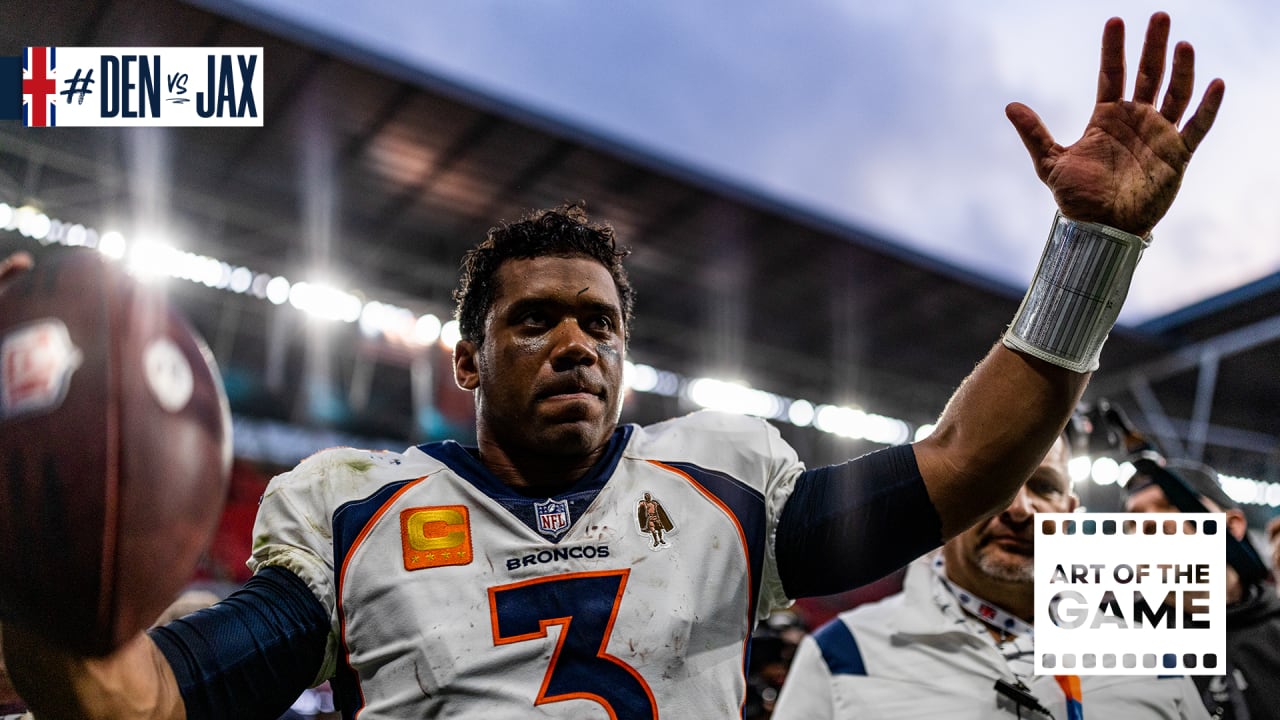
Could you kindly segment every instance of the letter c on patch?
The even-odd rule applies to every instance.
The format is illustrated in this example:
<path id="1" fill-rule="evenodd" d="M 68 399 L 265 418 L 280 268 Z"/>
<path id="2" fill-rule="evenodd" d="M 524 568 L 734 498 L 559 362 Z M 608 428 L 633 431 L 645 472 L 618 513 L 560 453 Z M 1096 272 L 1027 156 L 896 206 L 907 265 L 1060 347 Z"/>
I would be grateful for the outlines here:
<path id="1" fill-rule="evenodd" d="M 401 527 L 405 566 L 407 570 L 466 564 L 472 560 L 468 509 L 464 505 L 411 508 L 401 512 Z"/>

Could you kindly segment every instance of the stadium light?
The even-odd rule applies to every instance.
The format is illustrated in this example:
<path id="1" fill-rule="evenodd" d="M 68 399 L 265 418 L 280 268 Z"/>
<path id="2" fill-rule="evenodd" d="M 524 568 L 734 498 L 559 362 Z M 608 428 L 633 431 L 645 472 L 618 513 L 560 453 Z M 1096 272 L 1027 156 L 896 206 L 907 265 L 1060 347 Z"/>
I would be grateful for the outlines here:
<path id="1" fill-rule="evenodd" d="M 936 429 L 936 424 L 932 423 L 926 423 L 919 426 L 914 433 L 914 440 L 918 442 L 930 436 Z"/>
<path id="2" fill-rule="evenodd" d="M 289 302 L 314 316 L 359 323 L 362 333 L 391 343 L 425 346 L 437 341 L 451 351 L 461 335 L 456 320 L 440 324 L 440 319 L 429 312 L 420 316 L 405 308 L 376 301 L 363 302 L 355 294 L 324 284 L 299 283 L 299 290 L 287 278 L 232 265 L 218 259 L 179 251 L 165 244 L 140 240 L 129 241 L 116 230 L 99 234 L 98 229 L 51 218 L 30 205 L 18 207 L 0 201 L 0 230 L 18 232 L 41 243 L 95 248 L 105 256 L 125 263 L 127 271 L 143 279 L 173 277 L 240 294 L 249 294 L 277 305 Z M 684 393 L 699 405 L 760 416 L 855 439 L 884 444 L 900 444 L 913 436 L 906 421 L 851 408 L 787 398 L 729 381 L 702 378 L 689 380 L 677 373 L 638 363 L 627 363 L 624 382 L 633 390 L 672 398 Z M 1261 482 L 1251 478 L 1221 475 L 1224 490 L 1237 502 L 1280 507 L 1280 484 Z M 1069 461 L 1073 483 L 1091 477 L 1099 484 L 1126 482 L 1133 472 L 1132 465 L 1081 457 Z M 915 429 L 914 438 L 919 441 L 934 431 L 934 425 L 928 422 Z"/>
<path id="3" fill-rule="evenodd" d="M 123 236 L 119 232 L 111 231 L 102 235 L 99 239 L 97 246 L 98 251 L 109 258 L 116 260 L 122 259 L 127 251 L 127 244 Z M 83 244 L 86 233 L 85 228 L 81 225 L 74 225 L 68 232 L 68 244 L 75 242 Z"/>
<path id="4" fill-rule="evenodd" d="M 443 324 L 440 331 L 439 340 L 448 350 L 452 351 L 460 339 L 460 328 L 457 320 L 451 320 Z"/>
<path id="5" fill-rule="evenodd" d="M 1119 476 L 1119 464 L 1113 458 L 1107 457 L 1100 457 L 1093 462 L 1091 470 L 1091 476 L 1094 483 L 1100 486 L 1107 486 L 1115 483 Z"/>
<path id="6" fill-rule="evenodd" d="M 266 295 L 266 299 L 276 305 L 281 305 L 288 301 L 291 289 L 291 285 L 289 281 L 282 276 L 275 276 L 268 281 L 265 289 Z"/>
<path id="7" fill-rule="evenodd" d="M 1072 458 L 1068 464 L 1068 470 L 1070 478 L 1073 484 L 1077 484 L 1086 480 L 1090 477 L 1093 463 L 1093 459 L 1087 455 L 1083 455 Z"/>
<path id="8" fill-rule="evenodd" d="M 743 383 L 725 381 L 709 378 L 698 378 L 688 383 L 687 394 L 690 400 L 704 408 L 765 418 L 782 418 L 782 403 L 780 398 L 774 394 L 752 388 Z"/>
<path id="9" fill-rule="evenodd" d="M 425 347 L 430 345 L 438 340 L 441 334 L 443 325 L 438 317 L 431 313 L 426 313 L 418 317 L 414 324 L 414 330 L 413 337 L 415 342 L 421 346 Z"/>
<path id="10" fill-rule="evenodd" d="M 238 294 L 243 294 L 249 291 L 253 281 L 254 277 L 253 273 L 247 268 L 242 266 L 238 266 L 231 272 L 228 285 L 229 290 Z"/>
<path id="11" fill-rule="evenodd" d="M 153 281 L 169 276 L 171 270 L 178 262 L 180 258 L 177 250 L 166 244 L 154 241 L 144 240 L 132 244 L 129 250 L 125 268 L 133 276 L 144 281 Z"/>
<path id="12" fill-rule="evenodd" d="M 806 400 L 799 399 L 791 402 L 788 408 L 787 415 L 788 421 L 799 427 L 805 427 L 811 425 L 815 417 L 815 409 L 812 403 Z"/>
<path id="13" fill-rule="evenodd" d="M 361 299 L 326 283 L 310 283 L 305 281 L 296 283 L 290 288 L 288 296 L 289 303 L 298 309 L 314 317 L 324 320 L 354 323 L 360 318 L 362 307 Z"/>
<path id="14" fill-rule="evenodd" d="M 651 366 L 627 361 L 624 365 L 624 381 L 629 388 L 639 392 L 650 393 L 657 387 L 659 380 L 659 375 L 657 370 Z"/>

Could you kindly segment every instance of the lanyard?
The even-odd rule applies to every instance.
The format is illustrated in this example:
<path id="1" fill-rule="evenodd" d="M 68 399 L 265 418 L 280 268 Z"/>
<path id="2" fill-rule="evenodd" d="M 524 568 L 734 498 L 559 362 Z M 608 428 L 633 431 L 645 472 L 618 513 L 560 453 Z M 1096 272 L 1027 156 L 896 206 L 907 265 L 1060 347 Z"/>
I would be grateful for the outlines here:
<path id="1" fill-rule="evenodd" d="M 942 555 L 938 553 L 933 562 L 933 567 L 943 584 L 963 609 L 986 624 L 999 631 L 1032 638 L 1034 637 L 1034 626 L 998 606 L 985 600 L 968 590 L 954 586 L 945 575 Z"/>
<path id="2" fill-rule="evenodd" d="M 1034 626 L 1011 613 L 965 589 L 954 586 L 945 575 L 943 556 L 939 553 L 933 560 L 932 567 L 945 588 L 954 598 L 962 609 L 996 630 L 1034 639 Z M 1066 709 L 1066 720 L 1084 720 L 1081 685 L 1079 675 L 1058 675 L 1054 678 L 1064 694 Z"/>

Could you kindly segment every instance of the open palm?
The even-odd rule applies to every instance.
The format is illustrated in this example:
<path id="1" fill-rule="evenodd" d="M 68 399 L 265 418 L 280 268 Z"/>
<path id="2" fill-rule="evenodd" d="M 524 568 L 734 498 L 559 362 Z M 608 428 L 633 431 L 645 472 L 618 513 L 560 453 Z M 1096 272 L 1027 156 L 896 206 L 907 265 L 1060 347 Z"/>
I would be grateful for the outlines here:
<path id="1" fill-rule="evenodd" d="M 1224 96 L 1225 84 L 1219 79 L 1212 80 L 1194 113 L 1180 131 L 1178 125 L 1189 105 L 1194 79 L 1194 52 L 1190 44 L 1181 41 L 1175 48 L 1169 87 L 1158 109 L 1154 103 L 1163 78 L 1170 19 L 1165 13 L 1155 13 L 1149 23 L 1132 101 L 1122 99 L 1125 82 L 1124 25 L 1120 18 L 1113 18 L 1105 25 L 1096 105 L 1084 134 L 1074 145 L 1058 145 L 1036 113 L 1021 103 L 1010 104 L 1006 111 L 1028 150 L 1040 178 L 1051 189 L 1062 213 L 1069 218 L 1108 225 L 1138 235 L 1146 235 L 1167 211 L 1175 197 L 1190 158 L 1211 127 Z"/>

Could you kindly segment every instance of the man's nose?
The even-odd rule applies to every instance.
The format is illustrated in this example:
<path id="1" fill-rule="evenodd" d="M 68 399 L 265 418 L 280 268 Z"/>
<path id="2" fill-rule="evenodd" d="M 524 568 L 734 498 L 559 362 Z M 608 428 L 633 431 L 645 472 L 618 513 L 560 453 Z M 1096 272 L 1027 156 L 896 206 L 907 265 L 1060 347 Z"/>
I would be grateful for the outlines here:
<path id="1" fill-rule="evenodd" d="M 1018 521 L 1024 521 L 1031 518 L 1036 509 L 1030 492 L 1023 485 L 1018 491 L 1013 499 L 1003 512 L 1012 519 Z"/>
<path id="2" fill-rule="evenodd" d="M 556 327 L 554 333 L 552 357 L 553 368 L 564 369 L 578 365 L 593 365 L 598 359 L 598 352 L 594 339 L 583 329 L 575 318 L 565 317 Z"/>

